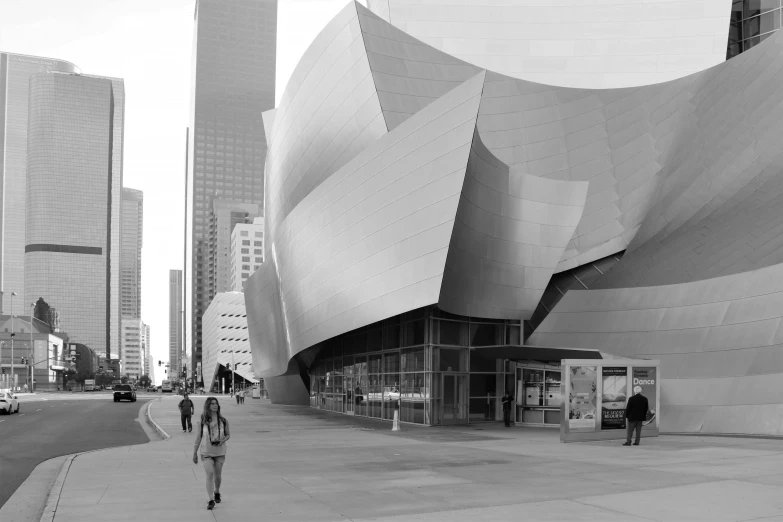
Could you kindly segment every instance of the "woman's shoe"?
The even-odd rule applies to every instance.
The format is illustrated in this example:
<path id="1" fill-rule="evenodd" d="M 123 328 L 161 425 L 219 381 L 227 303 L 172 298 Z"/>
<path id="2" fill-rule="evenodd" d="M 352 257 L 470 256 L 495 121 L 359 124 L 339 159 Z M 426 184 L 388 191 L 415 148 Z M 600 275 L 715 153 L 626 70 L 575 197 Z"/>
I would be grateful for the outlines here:
<path id="1" fill-rule="evenodd" d="M 221 494 L 216 492 L 214 495 L 215 499 L 215 503 L 220 503 L 221 501 Z"/>
<path id="2" fill-rule="evenodd" d="M 216 504 L 214 500 L 210 500 L 208 503 L 208 505 L 207 509 L 209 510 L 213 510 Z"/>

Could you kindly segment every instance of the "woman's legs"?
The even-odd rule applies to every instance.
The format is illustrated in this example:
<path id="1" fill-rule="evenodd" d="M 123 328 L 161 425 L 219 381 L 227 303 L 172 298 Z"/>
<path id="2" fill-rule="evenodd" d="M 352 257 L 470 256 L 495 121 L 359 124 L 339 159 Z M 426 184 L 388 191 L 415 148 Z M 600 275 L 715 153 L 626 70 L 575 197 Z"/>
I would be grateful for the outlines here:
<path id="1" fill-rule="evenodd" d="M 202 457 L 204 467 L 206 474 L 206 487 L 209 500 L 212 501 L 214 500 L 215 485 L 215 463 L 212 458 L 206 458 Z M 222 469 L 222 462 L 221 467 Z"/>
<path id="2" fill-rule="evenodd" d="M 225 457 L 214 457 L 214 492 L 219 494 L 222 480 L 222 469 L 225 461 Z"/>

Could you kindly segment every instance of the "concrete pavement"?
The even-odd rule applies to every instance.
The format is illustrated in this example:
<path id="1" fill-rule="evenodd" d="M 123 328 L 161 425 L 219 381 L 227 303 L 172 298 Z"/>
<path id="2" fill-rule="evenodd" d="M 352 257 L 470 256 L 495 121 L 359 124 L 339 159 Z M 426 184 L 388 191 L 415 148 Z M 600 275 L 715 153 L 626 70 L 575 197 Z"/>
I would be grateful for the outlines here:
<path id="1" fill-rule="evenodd" d="M 172 436 L 171 440 L 88 453 L 72 460 L 53 520 L 64 522 L 102 519 L 160 521 L 180 520 L 359 521 L 591 520 L 628 521 L 652 520 L 783 521 L 783 447 L 779 440 L 713 437 L 667 436 L 644 440 L 641 447 L 622 447 L 618 441 L 560 444 L 556 430 L 511 428 L 496 424 L 449 428 L 422 428 L 403 425 L 402 433 L 392 433 L 390 423 L 319 412 L 308 408 L 270 405 L 267 401 L 247 399 L 243 407 L 226 398 L 220 401 L 233 433 L 224 470 L 223 503 L 207 512 L 203 466 L 192 464 L 193 434 L 181 434 L 175 396 L 153 402 L 151 416 Z M 199 414 L 204 397 L 194 397 Z"/>

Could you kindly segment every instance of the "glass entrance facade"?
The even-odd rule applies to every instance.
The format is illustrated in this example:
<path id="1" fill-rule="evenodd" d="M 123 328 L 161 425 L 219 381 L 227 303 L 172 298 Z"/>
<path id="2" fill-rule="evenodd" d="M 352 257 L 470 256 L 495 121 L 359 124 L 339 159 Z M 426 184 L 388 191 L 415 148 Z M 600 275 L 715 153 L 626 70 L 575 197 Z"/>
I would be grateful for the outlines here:
<path id="1" fill-rule="evenodd" d="M 312 348 L 314 361 L 310 367 L 310 403 L 312 407 L 346 414 L 391 420 L 397 407 L 402 422 L 426 425 L 458 424 L 473 421 L 495 421 L 503 416 L 498 405 L 507 385 L 513 393 L 514 376 L 502 361 L 488 360 L 470 353 L 478 347 L 521 345 L 520 322 L 472 318 L 450 314 L 433 307 L 424 307 L 336 337 Z"/>

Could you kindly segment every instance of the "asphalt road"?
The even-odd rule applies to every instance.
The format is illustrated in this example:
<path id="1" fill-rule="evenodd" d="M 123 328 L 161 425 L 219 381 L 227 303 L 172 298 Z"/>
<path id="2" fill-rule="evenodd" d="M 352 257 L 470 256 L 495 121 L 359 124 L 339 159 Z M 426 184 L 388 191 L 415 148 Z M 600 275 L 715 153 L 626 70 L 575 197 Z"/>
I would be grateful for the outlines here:
<path id="1" fill-rule="evenodd" d="M 147 397 L 139 397 L 137 402 L 126 402 L 114 403 L 111 395 L 93 396 L 86 400 L 89 394 L 76 394 L 65 400 L 58 400 L 62 395 L 41 400 L 42 394 L 22 401 L 20 414 L 0 415 L 0 506 L 4 505 L 39 463 L 54 457 L 73 453 L 119 446 L 148 443 L 149 439 L 137 421 L 141 406 L 147 402 Z"/>

